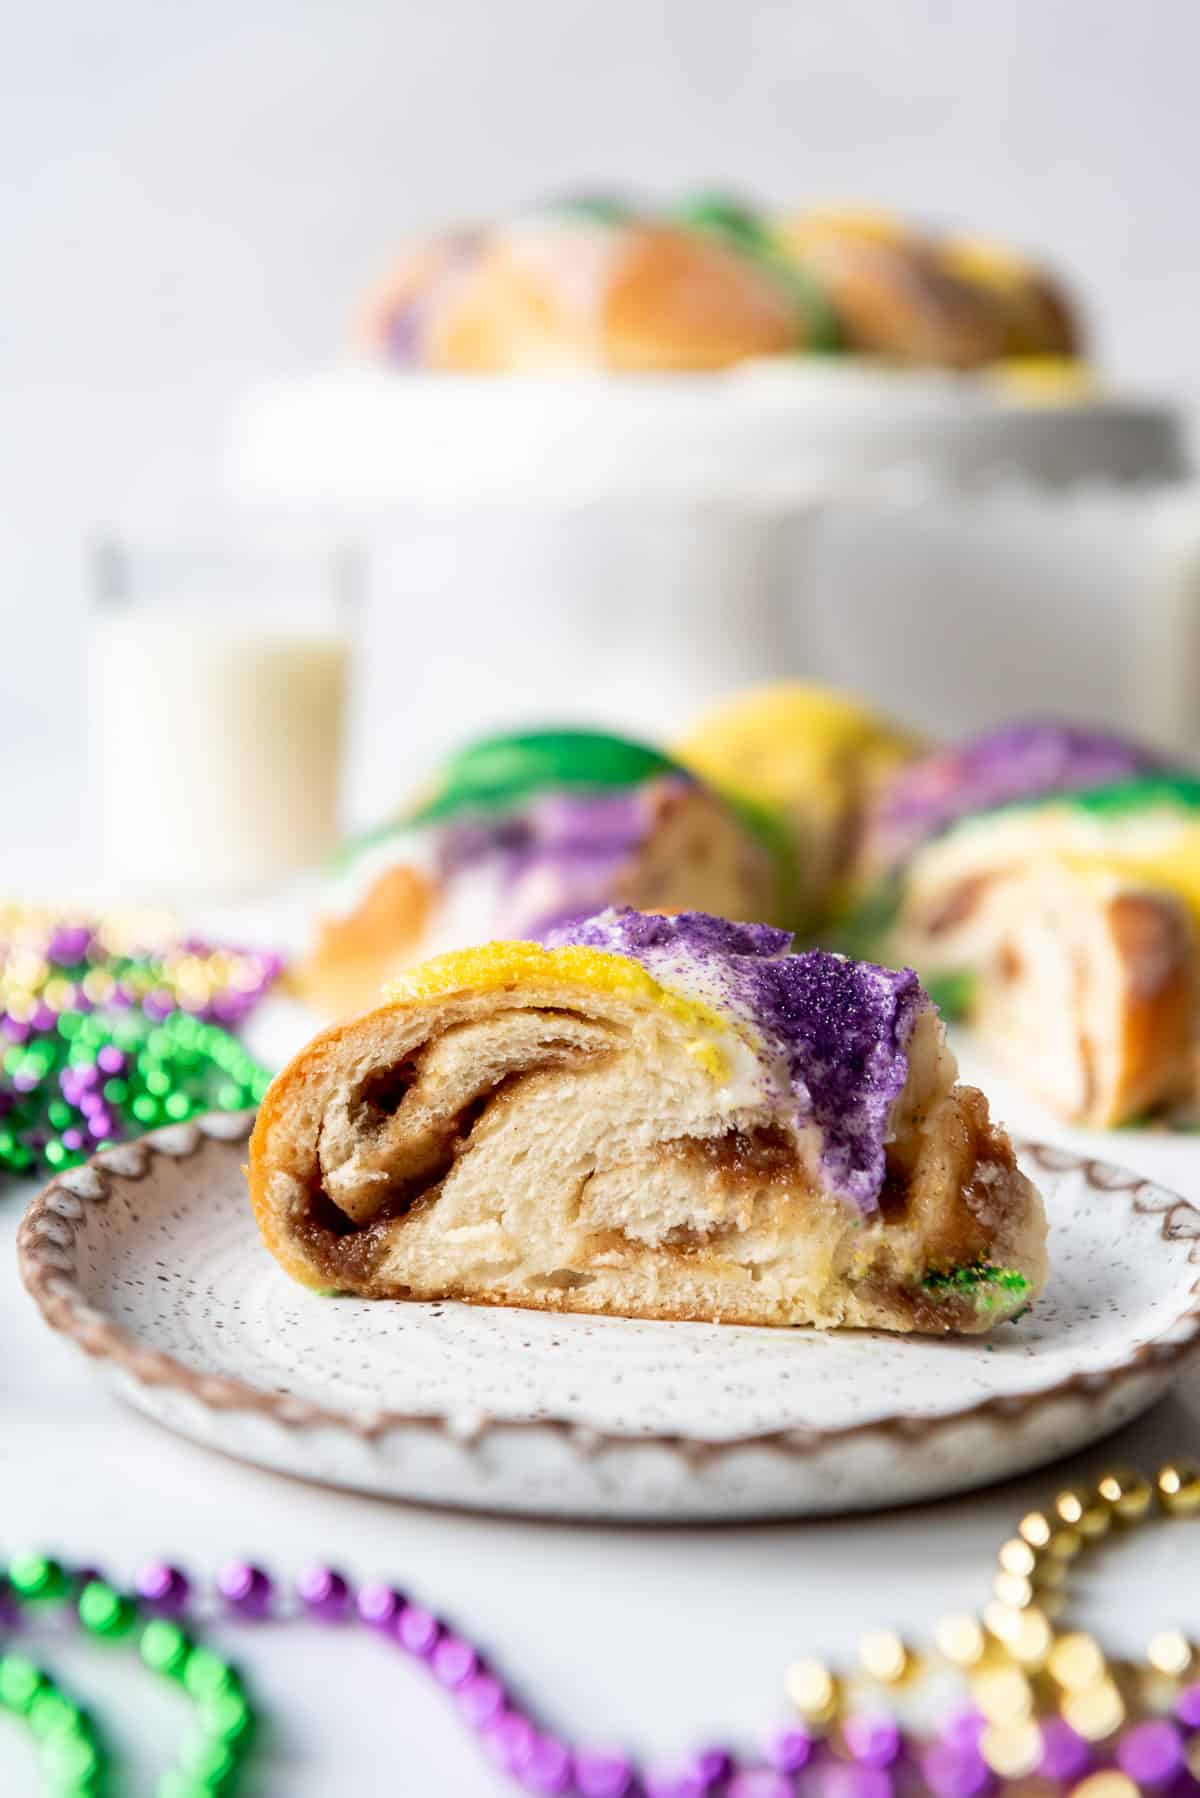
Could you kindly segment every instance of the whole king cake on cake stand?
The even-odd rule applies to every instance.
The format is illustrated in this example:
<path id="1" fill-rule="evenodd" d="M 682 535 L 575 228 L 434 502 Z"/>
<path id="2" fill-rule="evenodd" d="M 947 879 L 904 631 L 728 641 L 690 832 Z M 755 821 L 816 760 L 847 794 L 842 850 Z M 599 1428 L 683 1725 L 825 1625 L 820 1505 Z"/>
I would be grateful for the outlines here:
<path id="1" fill-rule="evenodd" d="M 354 360 L 321 372 L 266 382 L 248 395 L 237 418 L 234 459 L 240 486 L 259 500 L 364 505 L 658 496 L 686 500 L 750 494 L 774 484 L 861 473 L 904 459 L 947 476 L 1007 467 L 1034 481 L 1167 479 L 1184 466 L 1178 426 L 1170 409 L 1105 390 L 1087 363 L 1076 301 L 1047 269 L 1004 247 L 927 232 L 877 211 L 831 209 L 774 215 L 713 194 L 665 210 L 607 197 L 575 198 L 518 217 L 433 232 L 398 255 L 361 304 L 353 333 Z"/>
<path id="2" fill-rule="evenodd" d="M 431 765 L 455 744 L 442 693 L 483 731 L 558 711 L 566 670 L 573 717 L 653 738 L 676 731 L 720 693 L 801 672 L 872 688 L 863 671 L 830 668 L 817 621 L 856 614 L 857 595 L 837 593 L 819 607 L 829 528 L 839 510 L 880 509 L 885 539 L 894 479 L 940 494 L 1010 482 L 1053 505 L 1061 487 L 1109 495 L 1117 484 L 1172 481 L 1186 468 L 1179 423 L 1172 409 L 1107 389 L 1091 364 L 1078 302 L 1038 260 L 861 210 L 772 213 L 711 195 L 665 209 L 594 197 L 425 236 L 398 255 L 359 304 L 343 359 L 315 372 L 265 380 L 247 394 L 235 417 L 232 458 L 235 487 L 253 505 L 332 512 L 369 546 L 370 652 L 360 740 L 398 745 Z M 386 667 L 420 667 L 399 723 Z M 957 723 L 911 703 L 902 683 L 893 701 L 933 730 Z M 363 792 L 364 819 L 391 803 L 388 791 Z M 996 704 L 1015 711 L 1021 698 L 1007 691 Z"/>

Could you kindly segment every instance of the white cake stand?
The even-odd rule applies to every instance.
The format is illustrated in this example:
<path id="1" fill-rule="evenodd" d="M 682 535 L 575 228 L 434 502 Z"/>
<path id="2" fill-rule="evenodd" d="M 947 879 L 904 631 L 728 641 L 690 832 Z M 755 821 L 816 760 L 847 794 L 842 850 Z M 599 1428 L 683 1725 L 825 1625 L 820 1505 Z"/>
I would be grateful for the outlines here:
<path id="1" fill-rule="evenodd" d="M 1186 462 L 1179 424 L 1171 407 L 1117 396 L 1054 405 L 1019 405 L 986 378 L 890 369 L 848 360 L 774 358 L 715 375 L 588 375 L 457 376 L 350 367 L 262 384 L 249 394 L 236 417 L 234 475 L 241 491 L 260 500 L 355 506 L 590 503 L 604 501 L 754 502 L 904 464 L 948 480 L 1007 472 L 1038 482 L 1160 480 L 1179 476 Z"/>
<path id="2" fill-rule="evenodd" d="M 1049 406 L 1017 405 L 986 378 L 897 371 L 850 360 L 774 359 L 716 375 L 448 376 L 351 367 L 261 384 L 246 397 L 235 420 L 231 471 L 239 495 L 260 505 L 348 518 L 369 549 L 368 670 L 360 711 L 355 799 L 364 816 L 393 804 L 417 771 L 470 731 L 535 719 L 579 717 L 659 738 L 682 725 L 715 695 L 759 681 L 821 672 L 802 602 L 811 534 L 824 506 L 907 484 L 928 492 L 1007 480 L 1038 489 L 1174 479 L 1186 466 L 1180 422 L 1169 407 L 1117 397 Z"/>

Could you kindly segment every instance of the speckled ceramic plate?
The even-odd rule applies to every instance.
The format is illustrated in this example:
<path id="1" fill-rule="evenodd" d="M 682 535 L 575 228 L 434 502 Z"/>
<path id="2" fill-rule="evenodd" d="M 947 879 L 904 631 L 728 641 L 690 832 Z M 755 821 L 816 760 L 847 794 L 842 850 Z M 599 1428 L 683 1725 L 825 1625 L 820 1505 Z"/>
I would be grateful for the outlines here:
<path id="1" fill-rule="evenodd" d="M 24 1277 L 48 1324 L 69 1334 L 143 1411 L 204 1444 L 290 1474 L 394 1496 L 492 1509 L 606 1518 L 744 1518 L 836 1512 L 927 1499 L 1017 1473 L 1074 1450 L 1131 1419 L 1160 1396 L 1200 1336 L 1200 1213 L 1182 1198 L 1109 1164 L 1026 1144 L 1021 1161 L 1043 1190 L 1052 1222 L 1050 1290 L 1034 1311 L 989 1338 L 933 1339 L 565 1317 L 515 1310 L 317 1297 L 289 1282 L 262 1247 L 249 1211 L 242 1169 L 249 1118 L 218 1117 L 165 1130 L 56 1179 L 30 1206 L 19 1237 Z"/>

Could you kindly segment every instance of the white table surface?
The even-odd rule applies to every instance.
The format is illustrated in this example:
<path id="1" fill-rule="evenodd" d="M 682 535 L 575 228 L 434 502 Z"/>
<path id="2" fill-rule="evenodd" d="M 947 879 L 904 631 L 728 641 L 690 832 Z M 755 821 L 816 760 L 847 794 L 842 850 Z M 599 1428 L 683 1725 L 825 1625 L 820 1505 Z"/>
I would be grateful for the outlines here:
<path id="1" fill-rule="evenodd" d="M 1067 1481 L 1121 1457 L 1151 1468 L 1166 1456 L 1200 1451 L 1200 1363 L 1150 1415 L 1108 1443 L 1054 1469 L 969 1498 L 846 1520 L 711 1528 L 595 1527 L 450 1513 L 323 1490 L 231 1462 L 174 1437 L 121 1405 L 76 1348 L 47 1331 L 19 1284 L 12 1248 L 24 1193 L 7 1189 L 0 1203 L 0 1552 L 34 1546 L 127 1578 L 142 1559 L 163 1555 L 203 1574 L 235 1555 L 293 1572 L 312 1560 L 333 1560 L 351 1576 L 393 1579 L 475 1639 L 543 1721 L 575 1741 L 616 1742 L 667 1760 L 709 1740 L 756 1740 L 787 1717 L 781 1681 L 788 1662 L 806 1652 L 847 1659 L 863 1629 L 887 1623 L 920 1640 L 944 1611 L 985 1603 L 994 1551 L 1024 1510 Z M 362 1636 L 270 1627 L 217 1632 L 239 1659 L 270 1723 L 251 1789 L 270 1798 L 391 1797 L 398 1792 L 478 1798 L 512 1789 L 487 1766 L 442 1695 L 395 1650 Z M 1139 1533 L 1119 1563 L 1108 1554 L 1081 1583 L 1081 1615 L 1118 1648 L 1137 1650 L 1155 1626 L 1200 1624 L 1194 1595 L 1198 1524 Z M 184 1721 L 180 1700 L 139 1675 L 120 1650 L 81 1652 L 54 1641 L 45 1656 L 83 1694 L 98 1697 L 100 1717 L 132 1755 L 131 1794 L 150 1793 Z M 1200 1139 L 1123 1134 L 1105 1139 L 1070 1137 L 1200 1200 Z M 34 1760 L 23 1735 L 0 1720 L 0 1791 L 14 1795 L 37 1790 Z M 999 1112 L 1019 1128 L 1037 1124 L 1017 1098 L 993 1079 Z"/>

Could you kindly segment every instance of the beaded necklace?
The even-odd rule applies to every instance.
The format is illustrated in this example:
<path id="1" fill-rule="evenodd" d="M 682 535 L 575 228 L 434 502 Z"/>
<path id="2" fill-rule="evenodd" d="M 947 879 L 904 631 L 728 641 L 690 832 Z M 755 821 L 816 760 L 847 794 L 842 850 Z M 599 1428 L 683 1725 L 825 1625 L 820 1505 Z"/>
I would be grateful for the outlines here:
<path id="1" fill-rule="evenodd" d="M 116 1141 L 211 1110 L 242 1110 L 260 1101 L 270 1078 L 232 1033 L 276 978 L 282 964 L 274 954 L 230 948 L 173 933 L 164 918 L 140 912 L 92 918 L 0 904 L 0 1177 L 61 1172 Z"/>
<path id="2" fill-rule="evenodd" d="M 197 1624 L 214 1612 L 257 1623 L 303 1616 L 325 1626 L 363 1626 L 427 1669 L 494 1765 L 525 1791 L 555 1798 L 950 1798 L 1006 1793 L 1079 1798 L 1175 1798 L 1200 1792 L 1200 1657 L 1178 1629 L 1155 1634 L 1141 1665 L 1112 1660 L 1090 1634 L 1061 1628 L 1069 1570 L 1094 1543 L 1156 1515 L 1173 1519 L 1200 1515 L 1200 1466 L 1172 1462 L 1152 1482 L 1136 1472 L 1114 1468 L 1093 1486 L 1064 1489 L 1045 1510 L 1029 1512 L 1001 1548 L 992 1597 L 980 1619 L 966 1614 L 942 1619 L 931 1652 L 920 1656 L 890 1630 L 871 1632 L 860 1645 L 858 1666 L 840 1673 L 813 1659 L 789 1668 L 785 1685 L 798 1717 L 753 1757 L 736 1756 L 723 1746 L 706 1746 L 672 1769 L 642 1769 L 623 1751 L 575 1747 L 538 1726 L 467 1637 L 391 1585 L 369 1582 L 355 1587 L 331 1566 L 316 1566 L 288 1583 L 245 1561 L 223 1566 L 207 1589 L 162 1560 L 142 1568 L 127 1594 L 89 1568 L 69 1571 L 53 1559 L 29 1554 L 11 1561 L 0 1595 L 0 1631 L 36 1628 L 38 1612 L 71 1610 L 86 1635 L 133 1644 L 147 1669 L 178 1684 L 193 1702 L 193 1721 L 174 1767 L 161 1776 L 156 1798 L 213 1798 L 236 1790 L 255 1736 L 252 1703 L 238 1670 L 197 1638 Z M 24 1719 L 40 1747 L 45 1790 L 59 1798 L 100 1798 L 117 1790 L 99 1727 L 43 1666 L 11 1647 L 0 1656 L 0 1706 Z M 950 1679 L 957 1697 L 932 1723 L 900 1721 L 917 1687 Z"/>

